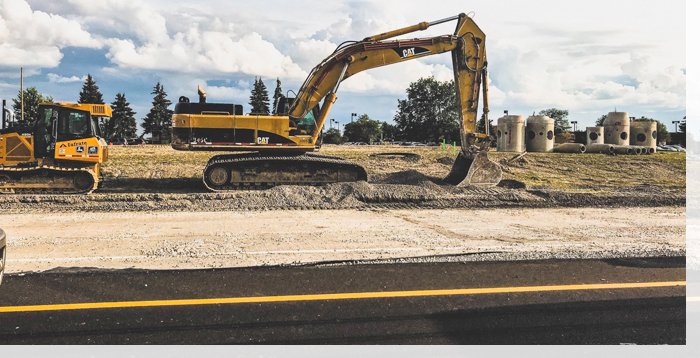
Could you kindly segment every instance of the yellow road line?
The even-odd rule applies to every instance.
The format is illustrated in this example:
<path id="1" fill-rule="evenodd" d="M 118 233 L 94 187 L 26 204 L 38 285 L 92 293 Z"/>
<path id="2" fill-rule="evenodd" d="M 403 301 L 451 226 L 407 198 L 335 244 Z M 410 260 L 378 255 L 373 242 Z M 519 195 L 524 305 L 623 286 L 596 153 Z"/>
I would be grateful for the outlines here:
<path id="1" fill-rule="evenodd" d="M 0 307 L 0 313 L 21 312 L 70 310 L 127 308 L 144 307 L 227 304 L 260 303 L 337 300 L 389 298 L 438 296 L 469 295 L 561 291 L 620 289 L 669 287 L 686 286 L 686 281 L 667 281 L 663 282 L 623 283 L 589 284 L 509 287 L 425 290 L 342 293 L 291 295 L 218 298 L 135 301 L 109 302 L 79 303 L 20 306 L 8 306 Z"/>

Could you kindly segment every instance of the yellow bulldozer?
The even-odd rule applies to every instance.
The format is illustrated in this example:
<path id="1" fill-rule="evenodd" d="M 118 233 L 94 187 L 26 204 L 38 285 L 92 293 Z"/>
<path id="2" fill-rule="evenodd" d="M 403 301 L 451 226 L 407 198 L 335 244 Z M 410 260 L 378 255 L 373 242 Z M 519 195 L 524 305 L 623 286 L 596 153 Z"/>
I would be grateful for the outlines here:
<path id="1" fill-rule="evenodd" d="M 215 191 L 253 187 L 268 187 L 281 184 L 319 184 L 348 181 L 367 180 L 367 173 L 363 167 L 340 158 L 311 153 L 320 147 L 319 137 L 342 81 L 357 73 L 370 69 L 448 52 L 452 54 L 455 85 L 461 123 L 461 150 L 445 182 L 452 184 L 495 185 L 501 180 L 501 168 L 486 157 L 490 136 L 486 124 L 484 133 L 477 132 L 477 113 L 479 97 L 483 93 L 483 120 L 487 123 L 488 101 L 487 63 L 484 33 L 468 15 L 460 15 L 431 22 L 422 22 L 415 25 L 368 37 L 362 40 L 345 42 L 313 69 L 294 98 L 281 98 L 271 115 L 255 114 L 243 115 L 242 105 L 223 103 L 206 103 L 206 92 L 199 89 L 199 103 L 193 103 L 183 95 L 176 105 L 172 119 L 172 148 L 179 150 L 229 151 L 248 152 L 244 154 L 218 155 L 210 159 L 203 172 L 203 181 L 208 188 Z M 388 40 L 395 37 L 427 29 L 432 26 L 456 20 L 456 29 L 452 34 L 423 38 Z"/>
<path id="2" fill-rule="evenodd" d="M 39 104 L 38 118 L 33 118 L 33 126 L 11 126 L 7 128 L 0 128 L 0 193 L 53 193 L 62 194 L 89 193 L 96 189 L 100 181 L 100 165 L 107 160 L 108 149 L 105 140 L 101 138 L 99 117 L 111 117 L 112 113 L 111 107 L 103 104 L 85 104 L 60 102 Z"/>

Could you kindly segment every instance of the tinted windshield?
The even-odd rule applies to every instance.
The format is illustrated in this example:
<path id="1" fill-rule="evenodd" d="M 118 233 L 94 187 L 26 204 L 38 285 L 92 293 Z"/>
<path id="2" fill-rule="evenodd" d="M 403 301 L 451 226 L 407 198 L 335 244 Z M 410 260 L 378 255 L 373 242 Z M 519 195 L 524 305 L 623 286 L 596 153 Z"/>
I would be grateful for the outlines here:
<path id="1" fill-rule="evenodd" d="M 54 108 L 54 110 L 58 112 L 58 129 L 57 127 L 58 140 L 67 140 L 91 137 L 97 131 L 93 129 L 93 124 L 88 112 L 73 110 L 62 108 Z"/>

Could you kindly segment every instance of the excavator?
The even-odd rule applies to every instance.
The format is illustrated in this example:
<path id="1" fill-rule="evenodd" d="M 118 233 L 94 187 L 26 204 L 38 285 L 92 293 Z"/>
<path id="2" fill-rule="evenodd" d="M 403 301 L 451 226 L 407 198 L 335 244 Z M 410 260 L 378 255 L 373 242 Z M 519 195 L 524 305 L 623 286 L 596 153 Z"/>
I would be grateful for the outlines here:
<path id="1" fill-rule="evenodd" d="M 488 92 L 485 35 L 469 15 L 459 15 L 431 22 L 426 22 L 367 37 L 360 41 L 348 41 L 340 44 L 336 50 L 312 70 L 294 98 L 281 97 L 271 115 L 255 113 L 244 115 L 242 105 L 206 102 L 206 92 L 198 87 L 199 103 L 192 102 L 183 95 L 176 104 L 172 118 L 172 147 L 177 150 L 194 151 L 227 151 L 247 153 L 217 155 L 209 159 L 203 173 L 203 180 L 206 187 L 214 191 L 248 188 L 262 188 L 285 184 L 307 185 L 368 180 L 364 167 L 340 158 L 313 153 L 320 148 L 319 136 L 333 104 L 341 82 L 355 74 L 370 69 L 448 52 L 452 54 L 455 89 L 459 105 L 461 150 L 444 182 L 455 185 L 493 186 L 499 183 L 502 175 L 500 166 L 488 159 L 486 154 L 491 140 L 487 124 L 483 133 L 477 131 L 477 115 L 479 96 L 483 93 L 483 122 L 488 123 Z M 451 21 L 458 22 L 453 34 L 417 39 L 390 39 Z"/>
<path id="2" fill-rule="evenodd" d="M 0 193 L 40 194 L 76 194 L 89 193 L 97 189 L 99 183 L 100 165 L 107 160 L 108 153 L 107 144 L 101 136 L 99 124 L 99 117 L 111 117 L 112 111 L 110 106 L 102 104 L 87 104 L 60 102 L 39 104 L 39 116 L 31 126 L 11 126 L 7 128 L 0 128 Z"/>

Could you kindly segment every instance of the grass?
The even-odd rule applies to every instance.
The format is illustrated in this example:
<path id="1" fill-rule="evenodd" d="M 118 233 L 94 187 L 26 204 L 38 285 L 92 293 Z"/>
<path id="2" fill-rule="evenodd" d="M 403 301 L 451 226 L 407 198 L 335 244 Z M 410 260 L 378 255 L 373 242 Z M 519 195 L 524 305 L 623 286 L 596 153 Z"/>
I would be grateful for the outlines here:
<path id="1" fill-rule="evenodd" d="M 545 189 L 611 191 L 623 188 L 639 189 L 647 185 L 657 186 L 670 191 L 685 191 L 686 177 L 685 153 L 674 152 L 637 156 L 613 156 L 597 154 L 528 153 L 521 159 L 504 166 L 504 179 L 516 180 L 525 183 L 528 187 Z M 208 158 L 221 152 L 192 152 L 176 151 L 165 145 L 148 145 L 144 146 L 115 146 L 110 148 L 110 158 L 103 168 L 103 175 L 108 178 L 126 177 L 131 178 L 199 178 Z M 384 175 L 409 170 L 413 170 L 434 178 L 443 178 L 449 171 L 450 165 L 439 163 L 438 159 L 446 157 L 455 158 L 452 150 L 443 151 L 439 148 L 428 147 L 372 146 L 348 146 L 324 145 L 320 153 L 342 157 L 364 166 L 370 175 L 370 181 Z M 409 152 L 421 155 L 421 160 L 410 160 L 369 157 L 369 154 L 379 152 Z M 497 162 L 505 162 L 516 154 L 491 152 L 488 157 Z"/>

